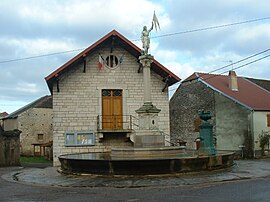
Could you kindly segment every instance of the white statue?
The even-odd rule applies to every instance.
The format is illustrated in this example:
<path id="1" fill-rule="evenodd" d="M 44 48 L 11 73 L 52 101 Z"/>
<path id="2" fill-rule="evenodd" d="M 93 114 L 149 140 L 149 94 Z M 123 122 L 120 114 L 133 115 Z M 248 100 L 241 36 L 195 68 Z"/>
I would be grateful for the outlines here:
<path id="1" fill-rule="evenodd" d="M 141 33 L 141 39 L 143 46 L 144 52 L 143 50 L 143 55 L 147 55 L 148 53 L 148 51 L 150 47 L 150 39 L 149 35 L 153 28 L 154 23 L 152 21 L 152 25 L 150 29 L 148 31 L 146 26 L 143 27 L 143 31 Z"/>
<path id="2" fill-rule="evenodd" d="M 150 36 L 149 38 L 150 33 L 155 25 L 155 29 L 157 30 L 157 27 L 160 29 L 159 23 L 154 11 L 153 19 L 152 21 L 152 25 L 150 29 L 148 31 L 146 26 L 143 27 L 143 31 L 141 33 L 141 40 L 143 45 L 143 49 L 144 49 L 142 53 L 142 55 L 148 55 L 148 51 L 150 47 Z"/>

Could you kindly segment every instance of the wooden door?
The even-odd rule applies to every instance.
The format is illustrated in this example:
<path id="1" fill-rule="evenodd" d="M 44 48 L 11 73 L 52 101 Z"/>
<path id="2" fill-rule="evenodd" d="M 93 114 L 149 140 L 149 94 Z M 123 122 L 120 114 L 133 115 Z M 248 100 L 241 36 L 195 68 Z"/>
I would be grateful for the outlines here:
<path id="1" fill-rule="evenodd" d="M 123 119 L 122 100 L 122 90 L 113 90 L 105 89 L 103 90 L 102 91 L 102 129 L 122 129 L 123 127 Z"/>

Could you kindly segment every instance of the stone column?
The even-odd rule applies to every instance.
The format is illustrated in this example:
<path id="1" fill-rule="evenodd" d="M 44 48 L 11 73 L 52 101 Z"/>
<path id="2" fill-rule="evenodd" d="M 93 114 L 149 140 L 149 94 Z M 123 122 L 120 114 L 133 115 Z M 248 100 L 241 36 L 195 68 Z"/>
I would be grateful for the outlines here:
<path id="1" fill-rule="evenodd" d="M 138 148 L 141 147 L 162 147 L 165 145 L 164 141 L 165 141 L 164 137 L 160 132 L 158 126 L 158 114 L 161 110 L 157 108 L 152 104 L 151 93 L 151 73 L 150 68 L 153 61 L 153 56 L 149 55 L 143 55 L 139 57 L 140 63 L 142 64 L 143 68 L 144 90 L 144 101 L 143 105 L 135 112 L 139 114 L 139 130 L 136 131 L 136 134 L 134 138 L 134 146 Z"/>
<path id="2" fill-rule="evenodd" d="M 139 57 L 140 63 L 141 63 L 143 67 L 143 71 L 144 89 L 144 103 L 142 107 L 135 111 L 138 113 L 143 112 L 147 112 L 147 113 L 151 111 L 155 113 L 159 113 L 161 111 L 155 107 L 152 103 L 151 92 L 151 72 L 150 70 L 151 64 L 153 61 L 154 57 L 150 55 L 143 55 Z"/>
<path id="3" fill-rule="evenodd" d="M 144 87 L 144 103 L 152 103 L 151 92 L 151 74 L 150 70 L 151 64 L 153 61 L 154 57 L 150 55 L 144 55 L 139 57 L 140 63 L 141 63 L 143 67 L 143 71 Z"/>

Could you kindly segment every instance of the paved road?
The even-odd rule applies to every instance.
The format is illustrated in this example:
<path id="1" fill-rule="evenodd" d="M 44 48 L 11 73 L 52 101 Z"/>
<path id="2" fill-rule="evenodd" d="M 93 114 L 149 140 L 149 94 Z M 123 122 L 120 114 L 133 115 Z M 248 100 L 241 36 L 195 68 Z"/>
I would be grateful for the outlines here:
<path id="1" fill-rule="evenodd" d="M 205 202 L 217 201 L 224 202 L 222 201 L 253 202 L 257 201 L 259 202 L 270 201 L 270 177 L 264 178 L 238 181 L 199 185 L 184 186 L 178 187 L 154 188 L 96 188 L 66 188 L 56 187 L 40 186 L 26 185 L 18 183 L 6 181 L 0 178 L 0 201 L 76 201 L 133 201 L 145 201 L 149 202 L 154 201 L 179 201 L 192 202 L 196 201 Z"/>
<path id="2" fill-rule="evenodd" d="M 150 178 L 146 180 L 139 181 L 141 187 L 125 188 L 115 188 L 125 186 L 107 186 L 108 179 L 103 179 L 103 184 L 96 184 L 96 181 L 91 178 L 87 180 L 82 181 L 80 177 L 62 176 L 53 172 L 49 172 L 53 168 L 42 169 L 26 168 L 28 169 L 14 168 L 0 168 L 0 201 L 133 201 L 145 201 L 149 202 L 154 201 L 183 201 L 187 202 L 192 201 L 208 202 L 215 201 L 230 201 L 243 201 L 247 202 L 251 201 L 270 202 L 270 160 L 265 161 L 240 161 L 236 167 L 230 171 L 219 173 L 212 173 L 202 176 L 201 173 L 196 176 L 191 176 L 179 177 L 178 179 L 167 181 L 169 180 Z M 114 179 L 116 185 L 119 185 L 118 181 L 125 182 L 120 179 Z M 96 187 L 89 187 L 92 184 L 91 179 L 95 182 Z M 159 182 L 163 183 L 162 186 L 156 186 Z M 11 177 L 19 178 L 17 182 Z M 154 186 L 150 184 L 154 181 Z M 165 187 L 164 182 L 168 182 Z M 189 182 L 183 184 L 185 181 Z"/>

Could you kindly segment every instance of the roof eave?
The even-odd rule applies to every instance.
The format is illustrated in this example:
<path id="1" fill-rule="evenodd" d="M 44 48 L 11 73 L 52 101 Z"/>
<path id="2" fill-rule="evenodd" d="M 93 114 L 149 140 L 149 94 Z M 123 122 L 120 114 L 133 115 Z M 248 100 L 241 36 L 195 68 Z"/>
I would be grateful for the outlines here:
<path id="1" fill-rule="evenodd" d="M 99 45 L 110 37 L 118 35 L 117 36 L 131 47 L 133 48 L 136 53 L 136 54 L 140 55 L 141 51 L 141 49 L 139 48 L 134 44 L 118 32 L 115 30 L 113 30 L 100 39 L 90 46 L 60 67 L 45 78 L 46 81 L 50 91 L 52 95 L 52 92 L 53 84 L 57 77 L 68 67 L 73 64 L 81 58 L 82 58 L 88 53 Z M 158 61 L 154 60 L 153 64 L 155 65 L 163 71 L 164 71 L 166 75 L 170 75 L 173 79 L 170 79 L 169 82 L 169 86 L 181 80 L 179 77 L 174 74 L 169 70 L 159 63 Z"/>

